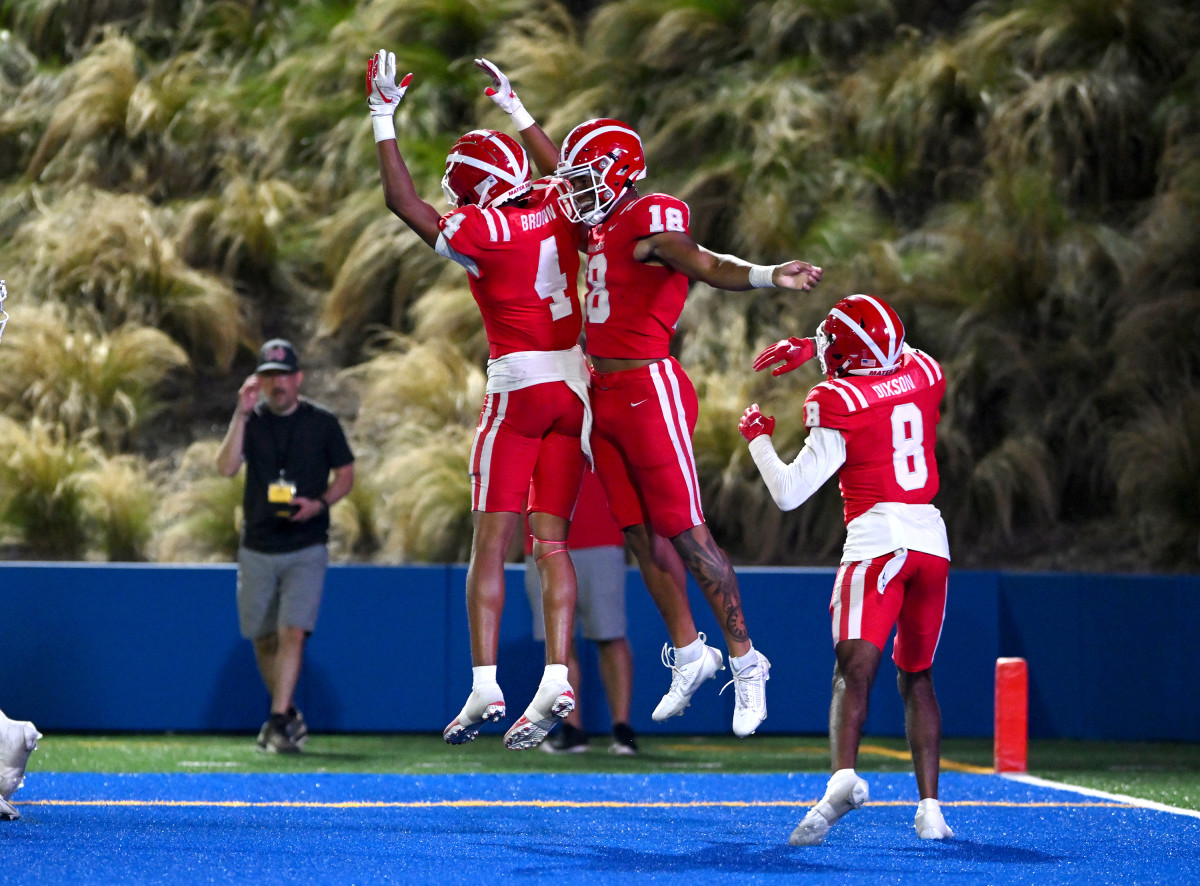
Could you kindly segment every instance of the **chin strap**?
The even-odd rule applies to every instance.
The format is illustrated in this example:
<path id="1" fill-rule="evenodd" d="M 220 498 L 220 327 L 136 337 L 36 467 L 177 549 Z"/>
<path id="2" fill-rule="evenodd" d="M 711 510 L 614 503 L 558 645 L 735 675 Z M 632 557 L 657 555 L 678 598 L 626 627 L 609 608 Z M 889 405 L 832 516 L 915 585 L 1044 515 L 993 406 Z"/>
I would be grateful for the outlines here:
<path id="1" fill-rule="evenodd" d="M 547 547 L 554 546 L 554 549 L 535 558 L 535 565 L 540 563 L 543 560 L 558 553 L 567 553 L 567 541 L 552 541 L 540 539 L 534 536 L 533 541 L 535 545 L 540 544 Z"/>

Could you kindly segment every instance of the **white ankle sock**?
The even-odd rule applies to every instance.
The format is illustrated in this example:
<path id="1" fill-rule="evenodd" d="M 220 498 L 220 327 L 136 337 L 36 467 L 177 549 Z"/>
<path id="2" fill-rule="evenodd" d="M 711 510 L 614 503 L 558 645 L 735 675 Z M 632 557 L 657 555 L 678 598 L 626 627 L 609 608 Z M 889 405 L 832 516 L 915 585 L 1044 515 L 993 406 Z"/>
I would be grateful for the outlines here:
<path id="1" fill-rule="evenodd" d="M 730 655 L 729 661 L 735 671 L 740 671 L 747 667 L 758 663 L 758 654 L 752 646 L 749 651 L 742 656 L 735 657 Z"/>
<path id="2" fill-rule="evenodd" d="M 472 689 L 477 688 L 483 685 L 487 685 L 496 684 L 497 665 L 490 666 L 477 666 L 472 668 L 473 676 Z"/>
<path id="3" fill-rule="evenodd" d="M 568 669 L 566 664 L 548 664 L 545 667 L 541 683 L 544 684 L 550 682 L 568 682 Z"/>
<path id="4" fill-rule="evenodd" d="M 677 664 L 688 664 L 700 658 L 706 645 L 703 638 L 699 636 L 693 642 L 682 648 L 676 646 L 674 659 Z"/>

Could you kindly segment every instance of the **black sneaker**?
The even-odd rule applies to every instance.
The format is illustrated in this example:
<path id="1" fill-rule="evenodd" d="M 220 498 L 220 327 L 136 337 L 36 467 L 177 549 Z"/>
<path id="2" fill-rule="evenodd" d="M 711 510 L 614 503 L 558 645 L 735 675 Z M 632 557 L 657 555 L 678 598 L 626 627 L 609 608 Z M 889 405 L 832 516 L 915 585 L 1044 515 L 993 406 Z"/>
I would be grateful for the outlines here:
<path id="1" fill-rule="evenodd" d="M 260 730 L 259 739 L 257 743 L 259 748 L 269 753 L 294 754 L 299 754 L 301 750 L 300 746 L 288 735 L 287 730 L 288 719 L 287 715 L 273 714 Z"/>
<path id="2" fill-rule="evenodd" d="M 612 741 L 608 751 L 612 754 L 621 755 L 637 755 L 638 751 L 635 733 L 627 723 L 617 723 L 613 725 Z"/>
<path id="3" fill-rule="evenodd" d="M 284 728 L 287 735 L 297 747 L 303 748 L 309 733 L 307 725 L 302 714 L 295 707 L 291 707 L 288 712 L 286 724 Z"/>
<path id="4" fill-rule="evenodd" d="M 256 744 L 259 749 L 264 751 L 267 750 L 267 737 L 269 733 L 271 722 L 270 718 L 261 727 L 256 739 Z"/>
<path id="5" fill-rule="evenodd" d="M 544 750 L 549 753 L 560 754 L 569 754 L 582 753 L 588 751 L 588 739 L 585 732 L 565 722 L 539 745 Z"/>

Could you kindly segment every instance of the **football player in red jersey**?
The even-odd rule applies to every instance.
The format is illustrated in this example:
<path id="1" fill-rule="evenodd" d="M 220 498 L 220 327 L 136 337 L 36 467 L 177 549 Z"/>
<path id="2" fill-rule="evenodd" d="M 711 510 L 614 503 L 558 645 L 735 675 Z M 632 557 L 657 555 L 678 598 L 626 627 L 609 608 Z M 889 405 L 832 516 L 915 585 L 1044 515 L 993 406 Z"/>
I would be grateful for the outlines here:
<path id="1" fill-rule="evenodd" d="M 475 62 L 494 82 L 487 94 L 512 117 L 538 168 L 566 179 L 571 190 L 559 200 L 564 214 L 584 227 L 587 258 L 585 328 L 595 425 L 592 441 L 596 465 L 614 513 L 666 625 L 672 644 L 663 646 L 663 663 L 672 670 L 672 685 L 651 716 L 658 722 L 684 712 L 698 686 L 724 668 L 723 655 L 696 630 L 678 557 L 695 578 L 721 626 L 729 652 L 736 697 L 733 730 L 739 737 L 752 734 L 767 715 L 765 689 L 770 662 L 753 647 L 745 622 L 737 580 L 727 555 L 715 542 L 704 519 L 692 441 L 698 406 L 694 386 L 668 350 L 692 280 L 728 290 L 774 287 L 808 290 L 820 281 L 821 269 L 801 260 L 763 267 L 699 247 L 689 235 L 689 209 L 684 202 L 666 194 L 639 195 L 636 184 L 647 172 L 640 136 L 625 123 L 601 117 L 573 128 L 558 151 L 524 109 L 506 77 L 485 58 Z"/>
<path id="2" fill-rule="evenodd" d="M 788 338 L 765 349 L 753 363 L 757 372 L 780 362 L 771 374 L 780 375 L 817 356 L 827 380 L 816 385 L 804 400 L 804 422 L 810 433 L 802 450 L 790 464 L 783 464 L 772 443 L 775 418 L 763 415 L 756 403 L 746 410 L 739 427 L 774 500 L 783 511 L 797 508 L 834 474 L 838 473 L 848 534 L 830 605 L 836 661 L 830 717 L 832 772 L 824 798 L 808 812 L 789 838 L 793 845 L 820 845 L 833 822 L 868 799 L 868 784 L 854 772 L 871 689 L 889 634 L 896 627 L 893 656 L 905 709 L 906 728 L 920 796 L 914 824 L 922 840 L 952 837 L 938 804 L 941 719 L 932 679 L 932 665 L 944 618 L 950 557 L 945 526 L 937 508 L 930 504 L 940 485 L 935 457 L 936 429 L 946 384 L 940 365 L 929 355 L 904 345 L 904 326 L 895 311 L 879 297 L 858 294 L 840 300 L 810 339 Z"/>
<path id="3" fill-rule="evenodd" d="M 574 693 L 566 675 L 577 589 L 575 572 L 565 543 L 589 448 L 590 409 L 586 363 L 578 343 L 582 320 L 576 285 L 579 262 L 574 228 L 558 207 L 559 185 L 545 181 L 532 182 L 526 153 L 512 137 L 488 129 L 469 132 L 456 141 L 446 161 L 443 190 L 454 209 L 444 215 L 419 197 L 396 142 L 393 115 L 413 76 L 395 84 L 395 55 L 381 49 L 368 63 L 366 85 L 387 207 L 437 252 L 463 266 L 482 315 L 489 345 L 486 394 L 470 457 L 474 534 L 466 584 L 474 687 L 460 714 L 443 731 L 447 743 L 460 744 L 475 739 L 482 724 L 503 718 L 506 706 L 496 678 L 500 620 L 504 601 L 504 562 L 527 498 L 542 589 L 546 628 L 546 668 L 534 700 L 503 738 L 508 749 L 534 748 L 574 706 Z"/>

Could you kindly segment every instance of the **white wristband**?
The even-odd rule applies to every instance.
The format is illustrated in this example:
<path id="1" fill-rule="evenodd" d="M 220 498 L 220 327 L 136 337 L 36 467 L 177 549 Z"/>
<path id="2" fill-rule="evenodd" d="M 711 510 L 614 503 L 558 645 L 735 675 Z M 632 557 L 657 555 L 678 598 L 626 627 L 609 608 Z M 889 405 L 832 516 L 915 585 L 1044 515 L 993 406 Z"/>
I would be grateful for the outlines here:
<path id="1" fill-rule="evenodd" d="M 773 288 L 775 285 L 773 281 L 773 274 L 778 265 L 769 266 L 761 265 L 752 265 L 749 270 L 749 283 L 752 288 Z"/>
<path id="2" fill-rule="evenodd" d="M 381 116 L 372 116 L 372 124 L 374 135 L 374 139 L 376 143 L 386 140 L 395 140 L 396 136 L 393 118 L 389 115 L 383 115 Z"/>
<path id="3" fill-rule="evenodd" d="M 510 116 L 515 127 L 518 132 L 522 131 L 534 125 L 535 120 L 520 103 L 519 103 Z"/>

